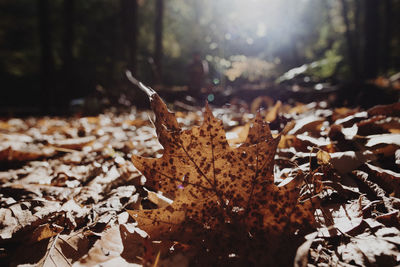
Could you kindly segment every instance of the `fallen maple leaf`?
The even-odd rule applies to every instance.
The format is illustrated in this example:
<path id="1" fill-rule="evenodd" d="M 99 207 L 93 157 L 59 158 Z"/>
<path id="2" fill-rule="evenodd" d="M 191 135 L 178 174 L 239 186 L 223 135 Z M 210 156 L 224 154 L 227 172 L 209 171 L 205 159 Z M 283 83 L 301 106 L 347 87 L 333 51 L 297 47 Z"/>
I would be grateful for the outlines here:
<path id="1" fill-rule="evenodd" d="M 167 108 L 155 91 L 139 83 L 140 87 L 148 94 L 156 116 L 155 125 L 159 140 L 164 149 L 162 158 L 144 158 L 133 154 L 132 159 L 134 164 L 147 178 L 146 185 L 162 192 L 174 200 L 172 204 L 162 208 L 151 210 L 129 210 L 129 214 L 139 223 L 139 227 L 147 232 L 152 239 L 169 238 L 180 240 L 187 238 L 186 233 L 193 237 L 193 233 L 206 229 L 220 229 L 228 225 L 240 225 L 240 229 L 253 234 L 262 231 L 273 236 L 292 233 L 301 226 L 309 225 L 313 221 L 311 202 L 299 205 L 297 183 L 293 182 L 285 187 L 277 187 L 274 183 L 273 171 L 274 157 L 280 137 L 273 139 L 268 125 L 258 115 L 249 131 L 246 141 L 237 148 L 230 147 L 226 141 L 225 132 L 221 121 L 215 118 L 207 104 L 202 125 L 188 130 L 181 130 L 173 113 L 169 112 Z"/>

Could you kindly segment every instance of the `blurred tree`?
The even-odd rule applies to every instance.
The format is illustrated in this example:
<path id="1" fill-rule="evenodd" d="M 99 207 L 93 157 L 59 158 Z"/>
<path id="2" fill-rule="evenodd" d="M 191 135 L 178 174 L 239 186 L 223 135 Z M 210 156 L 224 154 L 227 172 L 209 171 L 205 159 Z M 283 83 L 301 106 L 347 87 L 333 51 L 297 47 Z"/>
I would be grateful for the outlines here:
<path id="1" fill-rule="evenodd" d="M 384 12 L 383 16 L 384 20 L 383 25 L 383 46 L 381 50 L 382 52 L 381 57 L 380 55 L 382 70 L 384 72 L 386 72 L 392 67 L 390 63 L 391 63 L 391 53 L 392 55 L 391 45 L 393 34 L 393 23 L 392 25 L 393 17 L 393 5 L 392 0 L 384 0 Z"/>
<path id="2" fill-rule="evenodd" d="M 52 90 L 54 73 L 54 59 L 52 53 L 53 51 L 51 33 L 51 25 L 49 19 L 49 4 L 48 0 L 37 0 L 39 30 L 41 50 L 41 73 L 42 103 L 42 107 L 45 112 L 49 110 L 49 105 L 54 104 L 55 98 L 54 90 Z"/>
<path id="3" fill-rule="evenodd" d="M 378 75 L 379 67 L 379 58 L 378 60 L 379 52 L 379 41 L 380 33 L 379 35 L 380 26 L 380 22 L 379 9 L 381 1 L 371 0 L 365 0 L 364 35 L 365 33 L 364 60 L 363 64 L 364 68 L 363 73 L 363 78 L 368 79 L 374 78 Z"/>
<path id="4" fill-rule="evenodd" d="M 359 70 L 358 68 L 359 62 L 356 45 L 356 41 L 355 38 L 353 39 L 351 28 L 351 26 L 349 16 L 349 10 L 347 0 L 341 0 L 342 12 L 345 28 L 345 35 L 347 47 L 347 54 L 349 59 L 349 63 L 353 78 L 354 79 L 358 79 L 359 77 Z M 357 34 L 358 33 L 358 29 L 356 29 Z"/>
<path id="5" fill-rule="evenodd" d="M 163 48 L 163 28 L 164 6 L 164 0 L 156 0 L 155 5 L 155 33 L 154 54 L 154 61 L 156 68 L 156 74 L 155 72 L 156 78 L 156 82 L 161 83 L 163 74 L 162 71 Z"/>
<path id="6" fill-rule="evenodd" d="M 66 99 L 71 99 L 71 97 L 77 97 L 78 93 L 77 86 L 75 82 L 76 77 L 74 69 L 75 71 L 73 52 L 74 45 L 75 39 L 75 0 L 64 0 L 63 5 L 63 20 L 64 27 L 63 38 L 63 63 L 62 72 L 64 83 L 64 88 L 63 97 Z"/>
<path id="7" fill-rule="evenodd" d="M 121 0 L 121 9 L 122 25 L 125 44 L 125 48 L 128 55 L 127 62 L 128 60 L 127 67 L 133 74 L 136 74 L 137 54 L 137 46 L 138 24 L 137 18 L 138 16 L 138 5 L 137 0 Z"/>
<path id="8" fill-rule="evenodd" d="M 253 0 L 249 1 L 237 0 L 171 0 L 167 1 L 121 0 L 94 0 L 90 1 L 58 0 L 50 1 L 2 0 L 0 4 L 0 77 L 2 87 L 10 89 L 0 91 L 1 104 L 26 105 L 41 102 L 43 106 L 57 100 L 67 102 L 73 97 L 83 97 L 101 90 L 116 97 L 132 88 L 123 82 L 124 69 L 129 68 L 137 78 L 147 83 L 157 83 L 162 82 L 166 85 L 187 85 L 189 81 L 187 70 L 194 51 L 198 51 L 201 58 L 209 61 L 211 81 L 222 88 L 224 80 L 230 83 L 235 76 L 233 86 L 246 82 L 272 81 L 282 73 L 304 64 L 314 66 L 311 74 L 321 78 L 331 78 L 359 80 L 383 74 L 394 74 L 400 70 L 400 27 L 396 27 L 400 22 L 400 0 L 301 0 Z M 250 74 L 254 69 L 257 75 Z M 58 92 L 55 88 L 64 89 Z M 226 79 L 228 73 L 231 79 Z"/>
<path id="9" fill-rule="evenodd" d="M 393 12 L 397 9 L 391 0 L 378 1 L 372 0 L 367 0 L 363 1 L 357 0 L 341 0 L 342 16 L 345 27 L 345 43 L 347 47 L 347 56 L 352 75 L 353 80 L 362 80 L 375 78 L 380 74 L 384 74 L 391 71 L 391 62 L 395 53 L 392 48 L 392 43 L 399 41 L 399 35 L 395 37 L 392 24 L 395 17 Z"/>

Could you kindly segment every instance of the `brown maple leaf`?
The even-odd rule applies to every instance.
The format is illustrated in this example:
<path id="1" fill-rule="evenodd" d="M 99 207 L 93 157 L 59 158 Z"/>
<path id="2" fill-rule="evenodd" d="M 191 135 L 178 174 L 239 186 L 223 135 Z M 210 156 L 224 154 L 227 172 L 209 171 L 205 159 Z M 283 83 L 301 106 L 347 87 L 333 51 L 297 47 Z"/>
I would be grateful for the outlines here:
<path id="1" fill-rule="evenodd" d="M 132 160 L 137 169 L 143 173 L 147 179 L 146 185 L 160 191 L 174 200 L 172 204 L 162 208 L 152 210 L 128 211 L 133 218 L 138 222 L 140 228 L 146 231 L 153 240 L 167 237 L 181 240 L 187 233 L 192 234 L 203 229 L 219 229 L 225 225 L 240 225 L 239 229 L 243 229 L 251 234 L 259 231 L 263 231 L 270 234 L 293 233 L 300 225 L 309 225 L 312 221 L 312 211 L 310 203 L 299 205 L 298 200 L 298 190 L 295 182 L 283 187 L 277 187 L 274 183 L 273 173 L 274 157 L 280 136 L 274 139 L 267 124 L 257 115 L 245 142 L 237 148 L 230 147 L 226 141 L 225 132 L 221 121 L 215 118 L 207 105 L 204 114 L 204 123 L 199 127 L 194 127 L 189 130 L 182 130 L 179 126 L 173 113 L 169 112 L 166 106 L 160 98 L 152 89 L 140 84 L 148 94 L 156 116 L 155 125 L 159 140 L 164 149 L 164 155 L 160 158 L 145 158 L 133 155 Z"/>

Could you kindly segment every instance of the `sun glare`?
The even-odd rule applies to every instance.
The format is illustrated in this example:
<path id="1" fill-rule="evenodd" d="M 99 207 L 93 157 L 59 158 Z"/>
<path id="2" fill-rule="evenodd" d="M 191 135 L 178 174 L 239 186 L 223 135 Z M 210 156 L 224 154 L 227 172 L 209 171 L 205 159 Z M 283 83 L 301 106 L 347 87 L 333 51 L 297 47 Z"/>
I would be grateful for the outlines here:
<path id="1" fill-rule="evenodd" d="M 232 5 L 234 8 L 233 14 L 236 24 L 238 30 L 245 31 L 250 31 L 256 37 L 263 37 L 267 35 L 268 30 L 277 26 L 280 17 L 284 16 L 282 11 L 283 1 L 275 0 L 235 0 Z"/>

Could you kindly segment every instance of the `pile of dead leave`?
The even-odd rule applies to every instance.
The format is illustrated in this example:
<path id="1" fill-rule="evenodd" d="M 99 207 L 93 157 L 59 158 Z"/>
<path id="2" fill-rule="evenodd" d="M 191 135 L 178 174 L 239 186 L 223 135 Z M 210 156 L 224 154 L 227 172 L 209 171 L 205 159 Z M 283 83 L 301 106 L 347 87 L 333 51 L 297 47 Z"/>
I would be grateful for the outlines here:
<path id="1" fill-rule="evenodd" d="M 325 102 L 289 105 L 278 102 L 263 110 L 259 109 L 260 98 L 253 103 L 253 112 L 246 112 L 238 107 L 211 109 L 207 105 L 204 112 L 170 112 L 155 92 L 146 88 L 155 116 L 154 122 L 147 119 L 149 113 L 133 111 L 126 114 L 105 113 L 95 117 L 10 119 L 0 121 L 0 260 L 2 265 L 79 266 L 209 266 L 218 265 L 291 266 L 394 266 L 400 264 L 400 103 L 366 109 L 328 108 Z"/>

